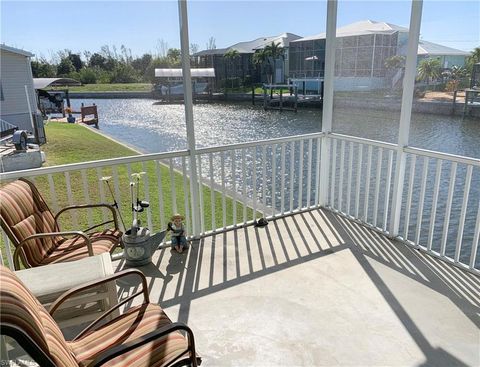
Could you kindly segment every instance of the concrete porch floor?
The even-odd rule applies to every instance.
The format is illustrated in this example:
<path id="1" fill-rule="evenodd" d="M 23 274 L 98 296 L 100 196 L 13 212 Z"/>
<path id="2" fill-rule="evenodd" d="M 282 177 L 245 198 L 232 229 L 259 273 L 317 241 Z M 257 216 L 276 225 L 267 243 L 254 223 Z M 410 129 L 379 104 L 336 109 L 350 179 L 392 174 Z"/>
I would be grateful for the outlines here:
<path id="1" fill-rule="evenodd" d="M 480 366 L 480 278 L 387 238 L 356 223 L 325 210 L 315 210 L 270 222 L 265 228 L 248 227 L 208 237 L 193 245 L 187 253 L 179 254 L 167 248 L 157 251 L 151 264 L 140 268 L 147 277 L 152 301 L 160 304 L 172 320 L 187 323 L 195 332 L 197 351 L 202 357 L 204 366 L 470 366 Z M 119 291 L 122 299 L 137 288 L 126 282 L 121 282 Z M 124 261 L 114 263 L 119 271 L 124 268 Z"/>

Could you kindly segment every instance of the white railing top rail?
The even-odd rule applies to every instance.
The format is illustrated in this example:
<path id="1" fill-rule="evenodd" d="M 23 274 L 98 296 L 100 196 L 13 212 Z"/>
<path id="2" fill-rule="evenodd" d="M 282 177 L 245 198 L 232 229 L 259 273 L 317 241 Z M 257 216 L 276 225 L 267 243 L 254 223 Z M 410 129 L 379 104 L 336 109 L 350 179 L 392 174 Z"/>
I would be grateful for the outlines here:
<path id="1" fill-rule="evenodd" d="M 186 156 L 190 153 L 186 150 L 176 151 L 164 153 L 142 154 L 132 156 L 108 159 L 93 161 L 69 164 L 31 169 L 0 173 L 0 181 L 16 179 L 25 176 L 37 176 L 62 172 L 67 172 L 79 170 L 124 164 L 134 163 L 153 160 L 157 160 L 180 157 Z"/>
<path id="2" fill-rule="evenodd" d="M 387 149 L 393 150 L 397 149 L 397 144 L 379 141 L 365 138 L 351 136 L 342 134 L 334 133 L 329 133 L 328 136 L 334 139 L 347 141 L 352 142 L 380 147 Z"/>
<path id="3" fill-rule="evenodd" d="M 281 143 L 301 140 L 310 139 L 315 139 L 321 137 L 325 135 L 322 131 L 318 133 L 304 134 L 272 139 L 260 140 L 249 142 L 232 144 L 220 146 L 216 146 L 204 148 L 197 149 L 196 152 L 198 154 L 206 154 L 232 150 L 249 148 L 254 147 Z"/>
<path id="4" fill-rule="evenodd" d="M 434 151 L 418 148 L 408 146 L 403 149 L 407 153 L 419 155 L 434 158 L 451 161 L 452 162 L 462 163 L 475 166 L 480 167 L 480 159 L 476 158 L 469 157 Z"/>

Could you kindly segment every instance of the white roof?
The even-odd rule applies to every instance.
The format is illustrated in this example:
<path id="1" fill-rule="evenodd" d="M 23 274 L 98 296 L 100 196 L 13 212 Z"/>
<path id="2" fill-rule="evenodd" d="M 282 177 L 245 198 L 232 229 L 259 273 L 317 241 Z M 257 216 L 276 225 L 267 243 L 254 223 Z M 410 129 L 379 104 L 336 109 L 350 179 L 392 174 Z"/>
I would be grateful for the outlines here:
<path id="1" fill-rule="evenodd" d="M 34 88 L 35 89 L 41 89 L 45 88 L 49 86 L 66 86 L 81 85 L 81 82 L 78 81 L 74 79 L 68 78 L 33 78 Z"/>
<path id="2" fill-rule="evenodd" d="M 228 48 L 228 50 L 232 49 L 236 50 L 240 53 L 253 53 L 257 50 L 262 49 L 273 42 L 280 43 L 279 47 L 288 47 L 289 43 L 302 37 L 291 33 L 284 33 L 276 36 L 263 37 L 256 39 L 252 41 L 241 42 L 233 45 Z"/>
<path id="3" fill-rule="evenodd" d="M 27 51 L 8 46 L 4 44 L 0 44 L 0 49 L 3 51 L 5 51 L 18 54 L 24 56 L 28 57 L 32 57 L 35 55 Z"/>
<path id="4" fill-rule="evenodd" d="M 169 68 L 165 69 L 160 69 L 156 68 L 155 71 L 155 77 L 182 77 L 183 74 L 182 69 L 178 68 L 179 69 L 173 69 Z M 215 77 L 215 72 L 214 68 L 192 68 L 191 71 L 191 76 L 194 77 Z"/>
<path id="5" fill-rule="evenodd" d="M 359 35 L 372 34 L 391 34 L 397 32 L 408 32 L 408 28 L 403 27 L 388 23 L 384 22 L 380 22 L 371 20 L 366 20 L 362 21 L 356 22 L 336 29 L 336 37 L 343 37 Z M 319 34 L 302 38 L 291 42 L 294 42 L 322 39 L 326 39 L 326 33 L 324 32 Z"/>
<path id="6" fill-rule="evenodd" d="M 418 47 L 418 55 L 429 55 L 434 56 L 436 55 L 469 56 L 471 53 L 460 50 L 448 47 L 438 44 L 422 40 L 420 40 Z"/>

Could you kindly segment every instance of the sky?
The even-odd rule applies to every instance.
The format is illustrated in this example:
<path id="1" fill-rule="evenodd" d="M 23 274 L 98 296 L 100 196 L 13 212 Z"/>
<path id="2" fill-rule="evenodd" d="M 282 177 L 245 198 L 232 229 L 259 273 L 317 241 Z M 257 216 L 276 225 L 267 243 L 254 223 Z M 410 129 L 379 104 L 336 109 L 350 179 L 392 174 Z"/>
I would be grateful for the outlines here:
<path id="1" fill-rule="evenodd" d="M 103 45 L 116 46 L 119 50 L 122 43 L 135 57 L 147 53 L 158 53 L 161 39 L 171 47 L 180 48 L 177 1 L 12 1 L 0 0 L 1 24 L 0 43 L 32 52 L 38 57 L 45 57 L 50 61 L 57 51 L 66 49 L 80 53 L 86 50 L 96 53 Z M 240 1 L 236 0 L 208 1 L 191 0 L 188 4 L 189 30 L 190 43 L 197 43 L 200 50 L 205 49 L 210 36 L 214 38 L 217 48 L 227 47 L 238 42 L 288 32 L 303 36 L 314 35 L 325 31 L 326 11 L 326 1 Z M 421 33 L 422 39 L 466 51 L 480 46 L 480 1 L 424 0 Z M 357 21 L 371 19 L 408 27 L 410 14 L 411 2 L 406 0 L 396 1 L 349 1 L 339 0 L 337 25 L 341 26 Z"/>

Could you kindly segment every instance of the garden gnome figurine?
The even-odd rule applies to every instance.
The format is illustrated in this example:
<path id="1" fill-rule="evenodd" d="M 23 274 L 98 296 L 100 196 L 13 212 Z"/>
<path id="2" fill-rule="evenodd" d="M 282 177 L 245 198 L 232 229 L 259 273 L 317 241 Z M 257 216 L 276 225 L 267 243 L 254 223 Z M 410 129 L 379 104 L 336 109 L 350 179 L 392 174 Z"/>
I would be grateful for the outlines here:
<path id="1" fill-rule="evenodd" d="M 187 249 L 187 244 L 185 227 L 183 222 L 184 218 L 183 216 L 177 213 L 171 217 L 171 222 L 168 223 L 168 230 L 172 231 L 171 240 L 172 245 L 178 253 L 182 253 L 184 249 Z"/>

